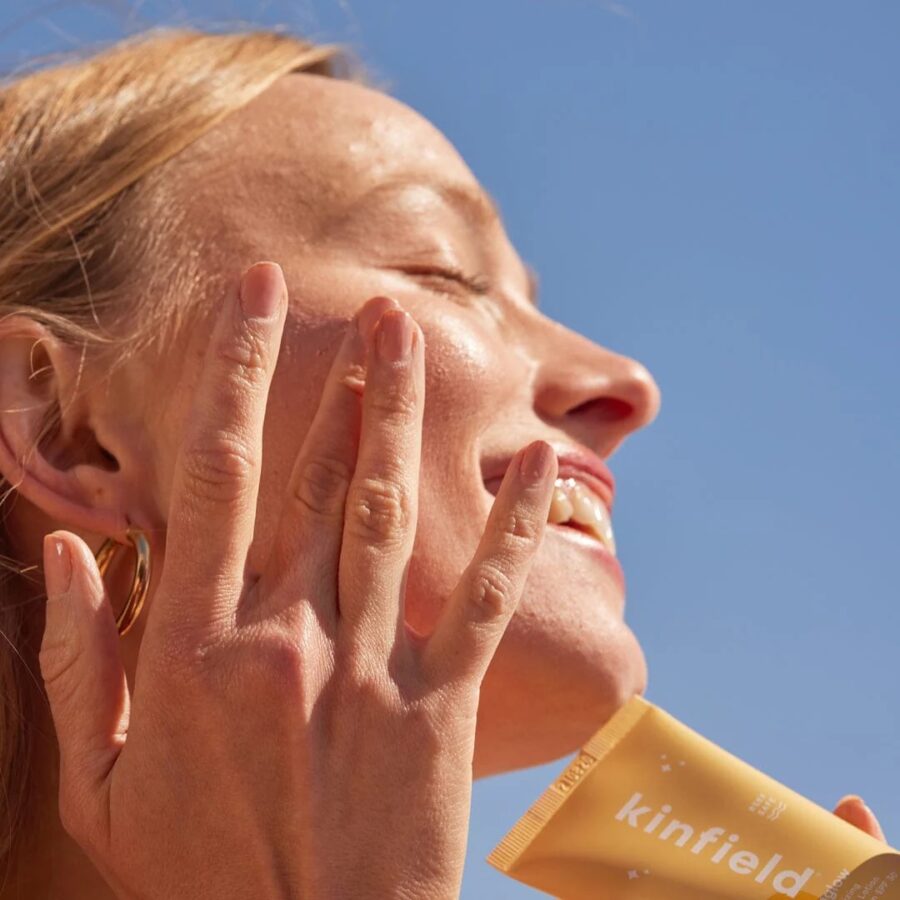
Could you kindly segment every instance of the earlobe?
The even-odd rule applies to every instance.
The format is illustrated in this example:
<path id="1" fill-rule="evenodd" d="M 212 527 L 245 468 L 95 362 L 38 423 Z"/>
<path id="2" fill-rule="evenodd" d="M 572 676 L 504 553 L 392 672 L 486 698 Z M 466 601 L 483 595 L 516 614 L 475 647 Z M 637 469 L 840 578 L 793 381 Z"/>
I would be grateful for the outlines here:
<path id="1" fill-rule="evenodd" d="M 42 324 L 22 314 L 0 320 L 0 476 L 20 495 L 48 518 L 69 529 L 100 534 L 116 534 L 126 526 L 122 514 L 110 508 L 109 498 L 98 503 L 98 491 L 118 467 L 114 457 L 98 443 L 90 422 L 90 411 L 84 391 L 82 349 L 65 344 Z"/>

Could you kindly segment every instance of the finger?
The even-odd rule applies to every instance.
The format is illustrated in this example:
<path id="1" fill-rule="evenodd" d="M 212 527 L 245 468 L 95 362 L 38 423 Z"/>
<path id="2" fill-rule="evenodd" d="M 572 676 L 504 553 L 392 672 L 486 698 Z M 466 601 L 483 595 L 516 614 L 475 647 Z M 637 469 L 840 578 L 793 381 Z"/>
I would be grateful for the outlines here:
<path id="1" fill-rule="evenodd" d="M 367 340 L 380 316 L 387 310 L 399 307 L 395 299 L 377 297 L 368 301 L 351 320 L 329 371 L 317 411 L 306 435 L 290 476 L 287 495 L 267 568 L 279 582 L 302 585 L 303 595 L 318 605 L 327 622 L 336 619 L 337 575 L 347 491 L 356 466 L 361 416 L 361 399 L 365 378 Z"/>
<path id="2" fill-rule="evenodd" d="M 508 468 L 491 510 L 484 533 L 474 556 L 442 613 L 435 630 L 422 649 L 422 670 L 429 682 L 436 685 L 454 681 L 481 681 L 517 605 L 545 529 L 557 467 L 556 455 L 548 443 L 537 441 L 515 454 Z"/>
<path id="3" fill-rule="evenodd" d="M 262 431 L 268 392 L 278 355 L 286 311 L 286 289 L 280 265 L 264 261 L 245 271 L 238 290 L 231 292 L 217 317 L 187 423 L 184 440 L 177 456 L 166 540 L 165 590 L 158 591 L 150 610 L 147 628 L 179 629 L 193 635 L 213 636 L 233 621 L 243 584 L 245 559 L 252 538 L 262 453 Z"/>
<path id="4" fill-rule="evenodd" d="M 834 814 L 875 838 L 886 842 L 886 838 L 878 820 L 872 811 L 858 795 L 847 795 L 839 801 L 834 811 Z"/>
<path id="5" fill-rule="evenodd" d="M 101 819 L 110 772 L 124 744 L 130 718 L 130 695 L 121 657 L 118 631 L 93 554 L 80 538 L 66 532 L 56 532 L 44 538 L 44 568 L 47 591 L 46 615 L 39 660 L 59 747 L 60 769 L 59 808 L 63 824 L 73 836 L 88 837 L 86 830 Z"/>
<path id="6" fill-rule="evenodd" d="M 424 340 L 418 326 L 404 310 L 386 311 L 380 318 L 372 336 L 363 402 L 359 454 L 346 502 L 339 570 L 339 614 L 353 634 L 364 634 L 368 644 L 379 640 L 382 647 L 394 644 L 401 613 L 401 590 L 415 535 L 424 391 Z"/>

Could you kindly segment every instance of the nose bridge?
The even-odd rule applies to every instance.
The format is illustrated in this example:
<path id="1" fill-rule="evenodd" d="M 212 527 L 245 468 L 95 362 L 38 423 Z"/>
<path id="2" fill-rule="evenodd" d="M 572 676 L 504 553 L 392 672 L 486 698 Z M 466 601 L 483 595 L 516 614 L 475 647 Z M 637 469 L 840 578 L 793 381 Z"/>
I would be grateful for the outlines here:
<path id="1" fill-rule="evenodd" d="M 553 320 L 546 320 L 534 347 L 539 363 L 535 387 L 535 402 L 545 414 L 558 418 L 567 415 L 593 412 L 606 423 L 616 422 L 621 436 L 649 424 L 658 414 L 661 398 L 659 389 L 652 375 L 644 365 L 635 359 L 602 346 Z"/>

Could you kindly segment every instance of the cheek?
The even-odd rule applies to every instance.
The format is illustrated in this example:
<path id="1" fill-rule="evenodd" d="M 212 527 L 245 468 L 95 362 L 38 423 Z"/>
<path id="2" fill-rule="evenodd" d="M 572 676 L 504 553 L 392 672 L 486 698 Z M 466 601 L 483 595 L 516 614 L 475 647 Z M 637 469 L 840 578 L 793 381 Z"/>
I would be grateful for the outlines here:
<path id="1" fill-rule="evenodd" d="M 476 474 L 470 471 L 466 480 L 456 477 L 453 469 L 426 469 L 419 496 L 419 518 L 412 558 L 409 566 L 405 599 L 405 616 L 407 624 L 420 635 L 428 635 L 433 631 L 441 612 L 460 580 L 474 553 L 484 527 L 484 515 L 473 499 L 473 488 L 481 485 L 474 481 Z"/>
<path id="2" fill-rule="evenodd" d="M 423 425 L 423 452 L 427 453 L 433 444 L 444 441 L 443 452 L 444 462 L 452 466 L 454 458 L 488 427 L 494 414 L 509 392 L 510 382 L 517 383 L 501 354 L 497 337 L 474 327 L 460 317 L 430 309 L 427 317 L 413 310 L 423 330 L 426 349 L 426 407 Z"/>

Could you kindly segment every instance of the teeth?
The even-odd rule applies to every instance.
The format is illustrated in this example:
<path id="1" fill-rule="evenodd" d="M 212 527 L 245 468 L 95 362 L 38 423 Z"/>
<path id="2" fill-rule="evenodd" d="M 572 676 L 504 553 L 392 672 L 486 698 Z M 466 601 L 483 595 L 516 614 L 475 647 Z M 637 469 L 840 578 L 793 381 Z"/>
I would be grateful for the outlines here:
<path id="1" fill-rule="evenodd" d="M 560 524 L 569 521 L 573 515 L 573 505 L 569 498 L 568 494 L 562 485 L 562 479 L 556 479 L 551 505 L 547 520 L 551 523 Z"/>
<path id="2" fill-rule="evenodd" d="M 558 478 L 555 483 L 554 492 L 547 521 L 557 524 L 561 524 L 571 520 L 585 527 L 607 547 L 610 552 L 615 553 L 615 542 L 610 515 L 604 504 L 591 492 L 573 478 Z"/>

